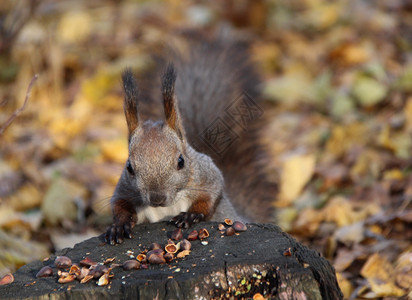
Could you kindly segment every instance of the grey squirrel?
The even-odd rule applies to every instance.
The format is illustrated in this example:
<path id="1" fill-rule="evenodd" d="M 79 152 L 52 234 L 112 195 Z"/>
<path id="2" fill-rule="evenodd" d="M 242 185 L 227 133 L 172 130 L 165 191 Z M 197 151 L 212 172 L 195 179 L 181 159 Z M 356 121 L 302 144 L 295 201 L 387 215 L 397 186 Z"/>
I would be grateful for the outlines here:
<path id="1" fill-rule="evenodd" d="M 106 242 L 111 244 L 122 243 L 125 238 L 132 238 L 131 228 L 137 223 L 170 220 L 178 227 L 189 228 L 192 224 L 205 220 L 221 220 L 229 218 L 247 221 L 269 222 L 273 220 L 273 201 L 278 187 L 268 177 L 264 167 L 267 161 L 266 153 L 259 140 L 259 117 L 263 112 L 256 102 L 259 97 L 259 80 L 247 54 L 247 45 L 240 42 L 201 38 L 191 40 L 188 45 L 189 50 L 184 54 L 173 55 L 173 62 L 164 71 L 160 84 L 155 81 L 150 84 L 156 88 L 139 88 L 131 69 L 125 70 L 122 75 L 124 94 L 124 110 L 128 129 L 129 155 L 111 200 L 113 223 L 107 230 L 105 236 Z M 153 113 L 158 111 L 163 106 L 163 117 Z M 161 120 L 144 120 L 148 117 Z M 164 104 L 158 103 L 159 98 Z"/>

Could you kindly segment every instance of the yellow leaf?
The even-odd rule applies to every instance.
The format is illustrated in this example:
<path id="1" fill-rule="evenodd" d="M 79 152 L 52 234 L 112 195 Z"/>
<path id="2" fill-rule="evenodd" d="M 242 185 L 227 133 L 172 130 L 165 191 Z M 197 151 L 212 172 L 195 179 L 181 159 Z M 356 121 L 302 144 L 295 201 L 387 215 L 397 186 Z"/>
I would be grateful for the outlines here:
<path id="1" fill-rule="evenodd" d="M 313 175 L 315 164 L 315 155 L 295 155 L 288 158 L 284 163 L 281 178 L 280 196 L 277 205 L 282 206 L 287 206 L 300 195 L 301 191 Z"/>
<path id="2" fill-rule="evenodd" d="M 353 287 L 349 280 L 348 280 L 340 273 L 336 273 L 337 278 L 339 286 L 343 294 L 345 299 L 349 299 L 352 293 L 353 289 Z"/>
<path id="3" fill-rule="evenodd" d="M 71 11 L 63 15 L 59 22 L 58 27 L 57 33 L 58 37 L 62 42 L 71 43 L 76 43 L 85 41 L 89 37 L 91 30 L 91 25 L 92 21 L 90 15 L 82 10 L 77 11 Z"/>
<path id="4" fill-rule="evenodd" d="M 122 138 L 123 139 L 110 140 L 106 140 L 102 141 L 100 145 L 102 150 L 103 157 L 108 160 L 120 163 L 125 163 L 126 160 L 128 156 L 128 147 L 127 142 L 126 140 Z"/>
<path id="5" fill-rule="evenodd" d="M 402 297 L 405 293 L 404 291 L 395 285 L 394 269 L 392 265 L 386 258 L 376 253 L 370 256 L 362 268 L 360 273 L 363 277 L 367 279 L 372 291 L 374 292 L 377 297 Z"/>

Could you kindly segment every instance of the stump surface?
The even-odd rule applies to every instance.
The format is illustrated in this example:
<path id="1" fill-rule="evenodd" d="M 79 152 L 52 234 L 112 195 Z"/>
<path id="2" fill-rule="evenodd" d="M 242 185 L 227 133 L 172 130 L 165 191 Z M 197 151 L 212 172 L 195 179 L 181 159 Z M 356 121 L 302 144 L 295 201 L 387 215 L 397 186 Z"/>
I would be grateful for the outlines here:
<path id="1" fill-rule="evenodd" d="M 165 244 L 175 227 L 164 222 L 159 223 L 139 225 L 134 228 L 134 238 L 120 245 L 112 246 L 103 243 L 102 236 L 90 239 L 52 255 L 47 261 L 37 261 L 24 266 L 14 274 L 15 279 L 13 283 L 0 287 L 1 299 L 20 299 L 24 298 L 49 299 L 100 299 L 104 298 L 151 299 L 224 299 L 233 296 L 240 298 L 251 298 L 257 293 L 272 299 L 343 299 L 342 294 L 338 286 L 334 270 L 330 263 L 314 251 L 300 244 L 288 234 L 284 233 L 275 225 L 257 224 L 248 224 L 248 231 L 232 236 L 224 236 L 218 230 L 218 222 L 203 222 L 183 232 L 184 236 L 194 229 L 206 228 L 210 233 L 205 246 L 198 240 L 192 242 L 192 252 L 184 258 L 174 259 L 171 263 L 159 265 L 149 265 L 147 269 L 125 271 L 120 267 L 112 268 L 114 276 L 108 286 L 97 286 L 96 279 L 82 285 L 78 280 L 63 284 L 58 283 L 57 270 L 54 266 L 54 260 L 57 255 L 69 256 L 74 264 L 87 257 L 97 262 L 103 262 L 109 258 L 115 258 L 114 263 L 122 263 L 130 258 L 130 250 L 135 256 L 154 242 Z M 37 272 L 45 265 L 53 266 L 54 276 L 43 278 L 36 278 Z"/>

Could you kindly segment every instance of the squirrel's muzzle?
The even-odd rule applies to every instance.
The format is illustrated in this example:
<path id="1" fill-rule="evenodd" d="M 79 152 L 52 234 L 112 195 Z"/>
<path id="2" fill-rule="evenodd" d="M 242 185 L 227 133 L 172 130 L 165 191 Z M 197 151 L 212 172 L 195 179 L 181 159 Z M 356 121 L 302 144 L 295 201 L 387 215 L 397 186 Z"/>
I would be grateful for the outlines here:
<path id="1" fill-rule="evenodd" d="M 161 206 L 165 206 L 167 198 L 164 194 L 156 192 L 149 192 L 148 195 L 150 203 L 151 206 L 156 207 Z"/>

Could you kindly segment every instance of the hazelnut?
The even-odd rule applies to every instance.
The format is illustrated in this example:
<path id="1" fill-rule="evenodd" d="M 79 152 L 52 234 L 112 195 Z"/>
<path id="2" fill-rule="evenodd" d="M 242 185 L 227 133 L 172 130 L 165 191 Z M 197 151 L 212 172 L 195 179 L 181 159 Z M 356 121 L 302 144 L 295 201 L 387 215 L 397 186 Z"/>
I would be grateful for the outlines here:
<path id="1" fill-rule="evenodd" d="M 182 230 L 183 229 L 179 228 L 175 230 L 174 230 L 171 235 L 171 239 L 175 240 L 177 241 L 182 239 L 183 237 Z"/>
<path id="2" fill-rule="evenodd" d="M 44 267 L 40 269 L 38 273 L 36 275 L 37 278 L 44 277 L 48 277 L 53 275 L 53 271 L 51 267 L 49 266 L 44 266 Z"/>
<path id="3" fill-rule="evenodd" d="M 235 221 L 232 226 L 236 232 L 243 232 L 247 230 L 247 226 L 243 223 L 239 221 Z"/>
<path id="4" fill-rule="evenodd" d="M 201 239 L 201 240 L 206 238 L 209 237 L 209 233 L 206 228 L 201 228 L 199 231 L 199 239 Z"/>
<path id="5" fill-rule="evenodd" d="M 197 239 L 198 237 L 198 231 L 196 230 L 194 230 L 190 232 L 187 237 L 187 240 L 192 241 Z"/>
<path id="6" fill-rule="evenodd" d="M 122 266 L 124 270 L 140 269 L 140 262 L 136 260 L 128 260 L 124 262 Z"/>
<path id="7" fill-rule="evenodd" d="M 65 256 L 57 256 L 54 263 L 57 268 L 62 269 L 69 268 L 72 264 L 72 262 L 70 258 Z"/>

